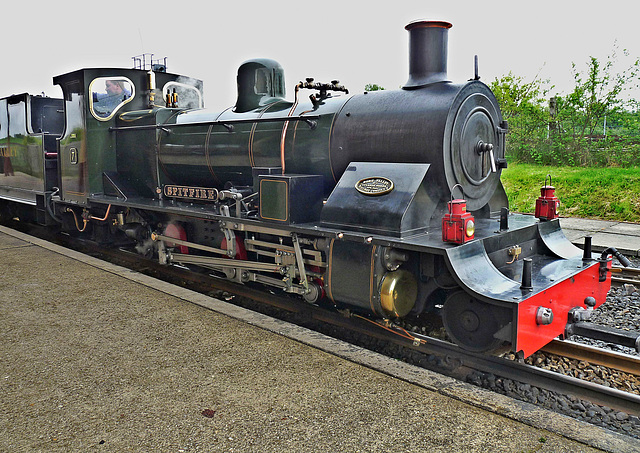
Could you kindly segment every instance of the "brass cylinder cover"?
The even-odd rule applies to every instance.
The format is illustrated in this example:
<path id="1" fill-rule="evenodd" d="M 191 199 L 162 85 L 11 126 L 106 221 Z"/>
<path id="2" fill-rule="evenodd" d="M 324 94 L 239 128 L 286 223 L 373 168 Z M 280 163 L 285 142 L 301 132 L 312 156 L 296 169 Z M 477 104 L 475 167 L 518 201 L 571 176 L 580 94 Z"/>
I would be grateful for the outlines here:
<path id="1" fill-rule="evenodd" d="M 397 270 L 399 271 L 387 272 L 383 277 L 380 288 L 380 299 L 382 308 L 387 315 L 395 317 L 403 317 L 407 315 L 415 305 L 418 289 L 415 277 L 409 272 L 405 270 Z"/>

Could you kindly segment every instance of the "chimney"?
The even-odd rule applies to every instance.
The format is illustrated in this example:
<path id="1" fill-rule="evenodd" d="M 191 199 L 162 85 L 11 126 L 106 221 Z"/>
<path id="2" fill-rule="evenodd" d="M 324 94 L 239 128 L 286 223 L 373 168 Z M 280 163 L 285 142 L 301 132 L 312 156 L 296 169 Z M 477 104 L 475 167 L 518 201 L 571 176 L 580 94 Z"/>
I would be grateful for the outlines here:
<path id="1" fill-rule="evenodd" d="M 409 23 L 405 28 L 409 33 L 409 79 L 402 89 L 415 89 L 432 83 L 447 81 L 447 64 L 448 30 L 453 24 L 442 21 L 428 21 L 420 20 Z"/>

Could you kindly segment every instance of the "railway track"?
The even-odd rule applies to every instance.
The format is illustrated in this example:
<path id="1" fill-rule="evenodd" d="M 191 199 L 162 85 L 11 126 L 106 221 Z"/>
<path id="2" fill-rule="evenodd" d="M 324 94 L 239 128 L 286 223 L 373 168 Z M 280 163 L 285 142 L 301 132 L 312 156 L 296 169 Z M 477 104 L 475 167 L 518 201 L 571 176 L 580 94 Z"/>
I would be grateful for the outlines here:
<path id="1" fill-rule="evenodd" d="M 624 354 L 570 341 L 566 341 L 554 340 L 543 348 L 541 351 L 581 361 L 587 362 L 593 365 L 603 366 L 628 373 L 636 376 L 640 376 L 640 357 Z"/>
<path id="2" fill-rule="evenodd" d="M 612 286 L 617 286 L 619 287 L 625 284 L 631 284 L 640 289 L 640 269 L 628 267 L 628 268 L 614 266 L 612 269 Z"/>
<path id="3" fill-rule="evenodd" d="M 58 235 L 52 238 L 49 232 L 40 230 L 38 236 L 76 250 L 179 285 L 188 285 L 190 289 L 215 296 L 228 295 L 227 299 L 232 299 L 234 303 L 253 309 L 264 305 L 269 307 L 267 314 L 274 315 L 273 310 L 278 311 L 277 316 L 361 346 L 464 380 L 474 382 L 473 376 L 493 376 L 504 382 L 513 382 L 519 385 L 539 388 L 546 392 L 561 394 L 636 416 L 640 415 L 640 395 L 627 392 L 527 364 L 520 360 L 510 360 L 503 357 L 482 355 L 466 351 L 451 343 L 421 334 L 410 332 L 383 320 L 375 320 L 359 316 L 347 310 L 342 311 L 330 310 L 313 305 L 301 304 L 299 300 L 254 289 L 249 286 L 236 284 L 175 266 L 167 267 L 150 260 L 144 260 L 137 254 L 117 249 L 105 249 L 88 242 L 78 242 L 76 238 L 69 238 Z M 640 367 L 639 362 L 595 348 L 578 347 L 568 342 L 553 342 L 548 352 L 600 364 L 626 372 L 633 370 L 637 374 Z M 640 438 L 640 428 L 637 434 Z"/>

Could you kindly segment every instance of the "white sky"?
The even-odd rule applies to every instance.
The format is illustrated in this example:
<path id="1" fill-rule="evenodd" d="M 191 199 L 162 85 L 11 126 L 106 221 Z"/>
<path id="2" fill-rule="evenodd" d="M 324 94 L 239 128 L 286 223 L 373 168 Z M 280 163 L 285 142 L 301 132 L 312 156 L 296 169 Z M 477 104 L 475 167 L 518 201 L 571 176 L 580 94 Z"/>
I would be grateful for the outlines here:
<path id="1" fill-rule="evenodd" d="M 411 0 L 394 2 L 350 0 L 339 2 L 274 0 L 270 1 L 240 0 L 222 2 L 201 0 L 108 2 L 60 0 L 43 3 L 18 0 L 2 7 L 2 62 L 0 69 L 0 97 L 23 92 L 61 96 L 60 90 L 52 85 L 52 77 L 84 67 L 132 67 L 131 56 L 146 52 L 168 58 L 168 71 L 203 79 L 206 107 L 221 108 L 235 104 L 235 77 L 237 68 L 246 58 L 263 57 L 278 60 L 285 70 L 288 98 L 292 97 L 294 83 L 309 76 L 325 83 L 336 78 L 354 93 L 362 92 L 365 83 L 376 83 L 390 89 L 401 87 L 408 78 L 408 33 L 403 26 L 416 19 L 446 20 L 454 25 L 449 31 L 449 74 L 451 81 L 460 82 L 473 77 L 473 55 L 478 54 L 481 79 L 487 83 L 510 71 L 530 81 L 539 73 L 542 78 L 550 78 L 558 93 L 567 93 L 572 87 L 571 62 L 583 69 L 591 55 L 603 60 L 612 52 L 616 40 L 620 49 L 629 49 L 630 58 L 620 60 L 627 66 L 640 55 L 640 35 L 636 2 L 619 0 L 599 1 L 544 0 L 528 1 Z"/>

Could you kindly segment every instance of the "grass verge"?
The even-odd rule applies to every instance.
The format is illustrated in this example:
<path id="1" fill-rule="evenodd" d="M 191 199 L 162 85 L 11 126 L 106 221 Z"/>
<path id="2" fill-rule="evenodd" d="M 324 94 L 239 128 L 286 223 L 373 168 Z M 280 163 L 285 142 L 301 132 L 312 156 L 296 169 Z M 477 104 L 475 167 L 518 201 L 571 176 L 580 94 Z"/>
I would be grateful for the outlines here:
<path id="1" fill-rule="evenodd" d="M 511 212 L 533 213 L 535 209 L 535 201 L 540 195 L 540 188 L 544 185 L 547 175 L 551 175 L 552 184 L 556 189 L 556 195 L 560 201 L 559 214 L 564 217 L 576 217 L 635 222 L 640 223 L 640 167 L 624 168 L 606 168 L 556 167 L 525 164 L 515 164 L 510 162 L 508 168 L 502 172 L 502 180 L 509 199 Z"/>

